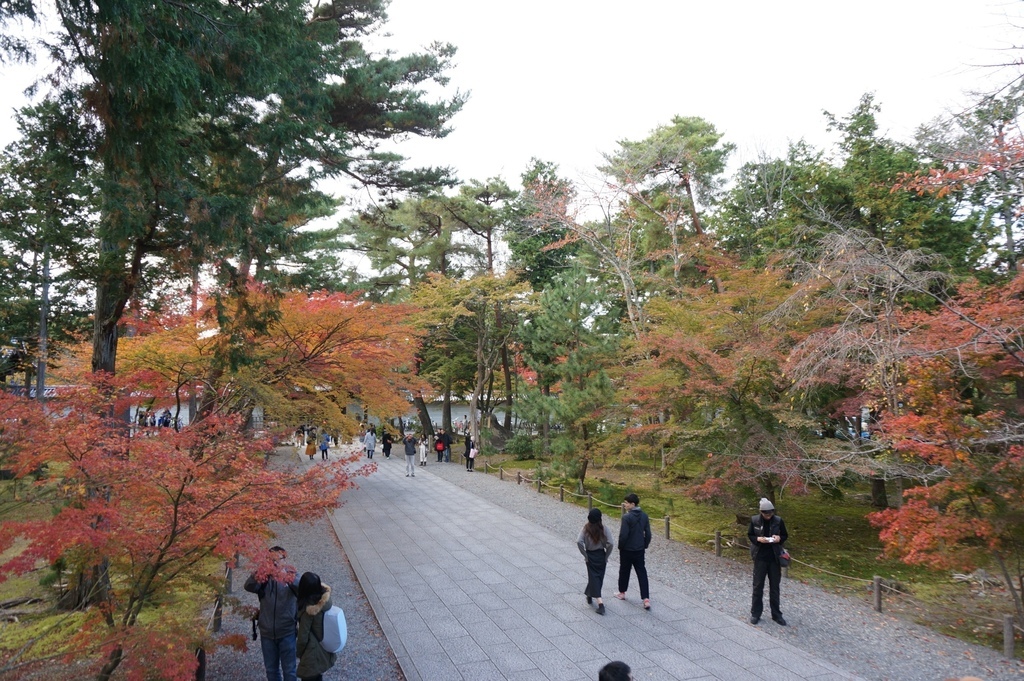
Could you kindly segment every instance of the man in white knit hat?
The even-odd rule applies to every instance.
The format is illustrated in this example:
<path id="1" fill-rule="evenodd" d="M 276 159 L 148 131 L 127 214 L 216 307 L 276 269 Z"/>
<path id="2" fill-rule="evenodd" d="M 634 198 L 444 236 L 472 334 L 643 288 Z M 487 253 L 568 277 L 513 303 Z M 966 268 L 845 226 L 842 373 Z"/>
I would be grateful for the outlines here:
<path id="1" fill-rule="evenodd" d="M 752 558 L 754 563 L 753 578 L 753 590 L 750 623 L 756 625 L 760 620 L 763 609 L 763 596 L 765 577 L 769 582 L 769 601 L 772 620 L 782 626 L 786 626 L 786 622 L 781 613 L 780 602 L 781 567 L 779 558 L 788 535 L 784 522 L 775 512 L 775 507 L 769 499 L 761 498 L 759 505 L 759 515 L 752 516 L 748 531 L 748 536 Z"/>

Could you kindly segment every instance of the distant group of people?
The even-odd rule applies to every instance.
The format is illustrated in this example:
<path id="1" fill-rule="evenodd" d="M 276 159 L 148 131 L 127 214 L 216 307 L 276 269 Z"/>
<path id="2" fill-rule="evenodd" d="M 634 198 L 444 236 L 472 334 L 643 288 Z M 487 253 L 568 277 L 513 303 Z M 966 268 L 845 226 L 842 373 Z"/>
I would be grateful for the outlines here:
<path id="1" fill-rule="evenodd" d="M 136 422 L 138 426 L 159 427 L 172 427 L 176 419 L 171 416 L 170 410 L 150 411 L 140 409 L 136 416 Z"/>
<path id="2" fill-rule="evenodd" d="M 245 591 L 257 594 L 259 601 L 259 611 L 254 627 L 254 637 L 259 636 L 268 681 L 322 681 L 323 673 L 335 665 L 337 656 L 323 648 L 324 628 L 324 615 L 332 608 L 331 587 L 323 583 L 317 573 L 305 572 L 300 578 L 295 568 L 286 563 L 287 553 L 280 545 L 270 549 L 274 573 L 259 577 L 255 573 L 250 575 L 244 585 Z"/>

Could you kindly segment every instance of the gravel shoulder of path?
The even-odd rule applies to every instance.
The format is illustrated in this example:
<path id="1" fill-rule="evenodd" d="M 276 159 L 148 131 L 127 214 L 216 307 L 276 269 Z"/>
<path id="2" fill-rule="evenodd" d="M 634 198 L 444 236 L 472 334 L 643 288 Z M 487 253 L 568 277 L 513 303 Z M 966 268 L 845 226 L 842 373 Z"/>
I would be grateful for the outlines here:
<path id="1" fill-rule="evenodd" d="M 758 627 L 764 632 L 871 681 L 935 681 L 969 675 L 992 681 L 1021 681 L 1024 677 L 1024 662 L 1007 660 L 997 651 L 964 642 L 898 618 L 874 611 L 866 599 L 847 598 L 794 579 L 783 579 L 781 605 L 789 626 L 780 627 L 766 617 Z M 652 519 L 653 541 L 645 557 L 652 581 L 652 609 L 657 607 L 656 583 L 661 583 L 744 622 L 749 618 L 752 571 L 751 562 L 715 557 L 714 553 L 680 542 L 666 540 L 656 519 Z M 576 552 L 575 540 L 586 519 L 587 509 L 538 492 L 535 486 L 500 480 L 495 474 L 484 473 L 482 460 L 474 473 L 467 473 L 463 463 L 456 463 L 454 451 L 452 464 L 429 462 L 426 471 L 538 524 L 566 541 L 566 551 Z M 610 567 L 605 581 L 614 587 L 618 569 Z M 626 598 L 638 603 L 634 576 Z M 617 537 L 618 519 L 611 518 L 610 526 Z M 611 559 L 617 566 L 617 551 Z"/>
<path id="2" fill-rule="evenodd" d="M 345 614 L 348 632 L 347 642 L 334 667 L 323 675 L 324 681 L 404 681 L 404 676 L 347 558 L 327 516 L 311 524 L 290 524 L 273 528 L 277 536 L 273 543 L 278 543 L 288 551 L 288 560 L 299 572 L 312 571 L 320 575 L 323 582 L 332 587 L 332 602 L 342 608 Z M 239 652 L 229 648 L 221 648 L 208 655 L 207 681 L 248 681 L 266 678 L 259 641 L 253 641 L 251 621 L 236 609 L 225 607 L 221 634 L 241 634 L 247 637 L 247 651 Z M 257 606 L 257 597 L 241 588 L 248 574 L 243 568 L 235 572 L 233 594 L 241 606 Z M 287 466 L 299 463 L 294 447 L 278 447 L 271 461 L 272 466 Z M 331 449 L 332 454 L 339 450 Z"/>

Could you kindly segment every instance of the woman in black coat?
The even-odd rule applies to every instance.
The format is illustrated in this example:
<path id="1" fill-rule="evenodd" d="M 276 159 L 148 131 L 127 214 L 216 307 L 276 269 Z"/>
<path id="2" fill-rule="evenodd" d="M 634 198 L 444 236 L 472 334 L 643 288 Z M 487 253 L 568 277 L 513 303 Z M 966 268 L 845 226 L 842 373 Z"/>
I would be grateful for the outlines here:
<path id="1" fill-rule="evenodd" d="M 599 509 L 594 508 L 589 511 L 588 521 L 581 530 L 577 542 L 578 548 L 585 558 L 588 572 L 588 583 L 584 592 L 589 605 L 596 599 L 597 603 L 597 613 L 603 615 L 605 610 L 601 594 L 608 556 L 614 548 L 614 542 L 610 531 L 602 522 L 602 515 Z"/>

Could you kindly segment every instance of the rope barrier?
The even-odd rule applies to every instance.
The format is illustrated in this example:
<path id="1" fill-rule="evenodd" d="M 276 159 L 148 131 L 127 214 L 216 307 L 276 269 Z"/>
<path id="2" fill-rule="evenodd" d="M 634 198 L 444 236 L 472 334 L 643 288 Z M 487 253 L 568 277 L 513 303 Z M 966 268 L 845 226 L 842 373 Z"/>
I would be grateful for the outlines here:
<path id="1" fill-rule="evenodd" d="M 818 571 L 835 576 L 856 581 L 864 582 L 873 584 L 873 580 L 871 579 L 858 578 L 830 571 L 794 558 L 791 558 L 791 562 L 797 563 Z"/>
<path id="2" fill-rule="evenodd" d="M 693 529 L 680 525 L 672 523 L 672 529 L 674 530 L 678 529 L 683 531 L 705 536 L 716 537 L 718 533 L 714 532 L 710 533 L 703 531 Z M 717 532 L 724 532 L 727 530 L 720 530 Z"/>

